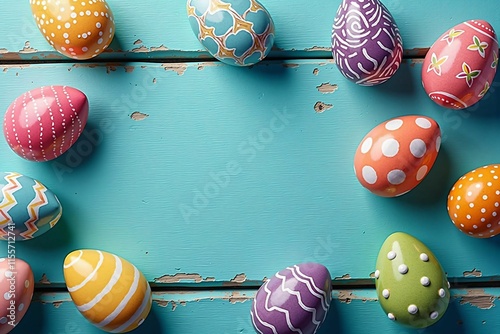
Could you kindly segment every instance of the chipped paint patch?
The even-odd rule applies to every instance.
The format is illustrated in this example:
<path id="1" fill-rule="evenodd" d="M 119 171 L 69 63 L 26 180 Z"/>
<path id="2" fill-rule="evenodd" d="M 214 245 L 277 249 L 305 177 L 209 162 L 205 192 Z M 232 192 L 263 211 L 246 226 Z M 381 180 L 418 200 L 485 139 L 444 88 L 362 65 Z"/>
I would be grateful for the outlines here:
<path id="1" fill-rule="evenodd" d="M 219 62 L 206 62 L 199 64 L 197 68 L 198 70 L 202 70 L 206 67 L 219 66 L 221 66 L 221 63 Z"/>
<path id="2" fill-rule="evenodd" d="M 169 49 L 165 46 L 163 44 L 157 47 L 151 47 L 150 50 L 151 52 L 160 51 L 168 51 Z"/>
<path id="3" fill-rule="evenodd" d="M 317 68 L 316 67 L 313 71 L 313 75 L 318 75 L 319 73 L 319 69 Z"/>
<path id="4" fill-rule="evenodd" d="M 467 293 L 464 295 L 460 295 L 456 296 L 460 299 L 460 305 L 464 305 L 469 304 L 473 306 L 483 310 L 490 309 L 495 306 L 494 302 L 495 296 L 488 294 L 482 289 L 476 289 L 472 290 L 467 290 Z"/>
<path id="5" fill-rule="evenodd" d="M 43 273 L 41 279 L 40 278 L 39 283 L 44 284 L 51 284 L 51 283 L 47 277 L 45 273 Z"/>
<path id="6" fill-rule="evenodd" d="M 139 45 L 143 43 L 141 39 L 137 39 L 133 44 L 135 45 Z"/>
<path id="7" fill-rule="evenodd" d="M 295 63 L 283 63 L 282 66 L 286 68 L 295 68 L 299 67 L 299 64 Z"/>
<path id="8" fill-rule="evenodd" d="M 305 49 L 305 51 L 309 52 L 320 51 L 331 51 L 331 48 L 329 47 L 325 47 L 313 46 L 313 47 Z"/>
<path id="9" fill-rule="evenodd" d="M 249 296 L 244 293 L 241 293 L 237 291 L 236 291 L 229 293 L 226 299 L 232 304 L 241 303 L 243 303 L 249 300 L 253 299 L 253 297 Z"/>
<path id="10" fill-rule="evenodd" d="M 135 67 L 130 65 L 126 65 L 128 66 L 124 66 L 124 68 L 126 73 L 130 73 L 134 71 Z"/>
<path id="11" fill-rule="evenodd" d="M 25 45 L 22 50 L 19 50 L 19 53 L 25 53 L 23 54 L 30 53 L 34 53 L 38 52 L 38 50 L 31 47 L 29 41 L 27 41 L 26 40 Z"/>
<path id="12" fill-rule="evenodd" d="M 142 113 L 138 111 L 134 112 L 130 115 L 130 117 L 131 119 L 135 121 L 143 121 L 145 119 L 149 117 L 149 115 L 144 113 Z"/>
<path id="13" fill-rule="evenodd" d="M 329 94 L 333 93 L 338 90 L 338 86 L 337 84 L 323 83 L 322 84 L 316 87 L 319 92 L 325 94 Z"/>
<path id="14" fill-rule="evenodd" d="M 131 52 L 136 53 L 142 53 L 149 52 L 149 49 L 143 45 L 137 48 L 133 48 L 131 51 Z"/>
<path id="15" fill-rule="evenodd" d="M 316 113 L 322 113 L 333 108 L 333 105 L 331 104 L 329 104 L 319 101 L 314 105 L 314 111 L 315 109 Z"/>
<path id="16" fill-rule="evenodd" d="M 350 274 L 346 273 L 348 274 L 345 274 L 339 277 L 335 277 L 335 280 L 346 280 L 351 279 L 351 278 Z"/>
<path id="17" fill-rule="evenodd" d="M 349 304 L 354 300 L 361 300 L 362 302 L 373 301 L 377 301 L 377 299 L 372 297 L 365 297 L 357 295 L 352 291 L 350 290 L 339 290 L 336 295 L 333 296 L 334 299 L 338 299 L 340 301 L 338 302 Z"/>
<path id="18" fill-rule="evenodd" d="M 187 66 L 186 64 L 176 63 L 165 63 L 167 64 L 162 64 L 161 67 L 162 67 L 167 71 L 173 71 L 177 73 L 179 75 L 183 75 L 186 70 L 187 70 Z"/>
<path id="19" fill-rule="evenodd" d="M 9 52 L 8 49 L 4 48 L 0 48 L 0 54 L 4 54 Z"/>
<path id="20" fill-rule="evenodd" d="M 247 278 L 246 274 L 242 273 L 237 275 L 232 279 L 229 281 L 232 283 L 241 284 L 245 282 L 247 279 Z"/>
<path id="21" fill-rule="evenodd" d="M 212 277 L 209 278 L 203 279 L 202 275 L 196 274 L 192 274 L 178 273 L 174 275 L 164 275 L 158 278 L 155 278 L 154 281 L 156 283 L 177 283 L 185 281 L 192 281 L 196 283 L 207 282 L 207 279 L 209 279 L 209 281 L 213 281 L 216 280 Z"/>
<path id="22" fill-rule="evenodd" d="M 61 301 L 56 301 L 58 302 L 53 302 L 52 304 L 56 309 L 60 307 L 61 306 L 63 302 Z"/>
<path id="23" fill-rule="evenodd" d="M 375 278 L 375 272 L 371 272 L 369 276 L 371 278 Z"/>
<path id="24" fill-rule="evenodd" d="M 482 277 L 482 273 L 481 271 L 474 268 L 473 270 L 469 271 L 464 271 L 463 274 L 464 277 Z"/>

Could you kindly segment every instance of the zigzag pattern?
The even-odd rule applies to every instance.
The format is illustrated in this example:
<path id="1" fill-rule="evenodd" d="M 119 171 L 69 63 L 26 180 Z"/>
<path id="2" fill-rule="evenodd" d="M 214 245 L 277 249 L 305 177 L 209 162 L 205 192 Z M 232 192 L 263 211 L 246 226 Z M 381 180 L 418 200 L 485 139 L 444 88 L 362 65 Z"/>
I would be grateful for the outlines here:
<path id="1" fill-rule="evenodd" d="M 49 203 L 45 193 L 48 189 L 39 182 L 35 180 L 35 185 L 32 187 L 36 195 L 34 199 L 30 203 L 27 207 L 30 218 L 23 224 L 26 226 L 27 230 L 21 233 L 21 236 L 27 239 L 32 239 L 34 234 L 38 231 L 38 227 L 34 224 L 39 220 L 39 208 Z"/>
<path id="2" fill-rule="evenodd" d="M 13 193 L 22 188 L 22 185 L 18 182 L 18 178 L 22 176 L 21 174 L 12 172 L 7 174 L 4 178 L 8 183 L 0 190 L 3 196 L 3 200 L 0 204 L 0 238 L 5 240 L 8 234 L 6 230 L 8 223 L 12 221 L 12 217 L 7 213 L 11 208 L 18 204 L 13 194 Z"/>

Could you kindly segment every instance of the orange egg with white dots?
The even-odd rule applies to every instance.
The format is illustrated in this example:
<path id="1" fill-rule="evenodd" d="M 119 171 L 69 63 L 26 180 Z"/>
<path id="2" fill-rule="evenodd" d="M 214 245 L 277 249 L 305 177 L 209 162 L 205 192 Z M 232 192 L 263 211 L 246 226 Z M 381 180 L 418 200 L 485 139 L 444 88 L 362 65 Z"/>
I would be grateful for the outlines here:
<path id="1" fill-rule="evenodd" d="M 467 173 L 460 178 L 454 185 L 448 195 L 447 208 L 450 218 L 455 226 L 464 233 L 470 236 L 478 238 L 487 238 L 492 237 L 500 233 L 500 164 L 493 164 L 478 168 Z"/>
<path id="2" fill-rule="evenodd" d="M 33 16 L 39 29 L 47 41 L 51 45 L 60 53 L 68 57 L 79 60 L 83 60 L 92 58 L 98 55 L 108 47 L 114 37 L 115 29 L 115 25 L 112 12 L 105 0 L 30 0 Z"/>

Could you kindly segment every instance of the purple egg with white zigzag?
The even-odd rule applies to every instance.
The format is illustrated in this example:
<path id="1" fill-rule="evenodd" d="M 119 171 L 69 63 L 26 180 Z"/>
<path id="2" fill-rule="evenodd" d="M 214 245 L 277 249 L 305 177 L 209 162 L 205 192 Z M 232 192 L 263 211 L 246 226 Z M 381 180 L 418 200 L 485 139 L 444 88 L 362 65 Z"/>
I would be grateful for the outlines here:
<path id="1" fill-rule="evenodd" d="M 341 73 L 348 79 L 360 85 L 371 86 L 383 83 L 392 77 L 398 69 L 402 61 L 403 51 L 402 39 L 397 25 L 393 17 L 386 7 L 378 0 L 343 0 L 339 7 L 333 24 L 332 43 L 332 49 L 333 57 Z"/>
<path id="2" fill-rule="evenodd" d="M 305 263 L 285 268 L 277 273 L 260 287 L 252 304 L 251 316 L 252 322 L 258 334 L 284 334 L 293 333 L 312 334 L 316 333 L 326 317 L 327 312 L 332 298 L 331 294 L 332 290 L 330 273 L 326 267 L 317 263 Z"/>

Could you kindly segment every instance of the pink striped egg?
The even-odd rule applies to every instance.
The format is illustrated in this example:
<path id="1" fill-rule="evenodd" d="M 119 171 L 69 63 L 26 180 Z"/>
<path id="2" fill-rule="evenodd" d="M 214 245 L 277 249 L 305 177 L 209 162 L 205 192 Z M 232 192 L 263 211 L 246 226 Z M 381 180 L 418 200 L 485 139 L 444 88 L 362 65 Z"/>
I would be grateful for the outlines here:
<path id="1" fill-rule="evenodd" d="M 13 253 L 9 252 L 8 258 L 0 258 L 0 334 L 6 334 L 12 331 L 23 318 L 29 307 L 33 296 L 34 288 L 34 276 L 31 268 L 27 262 L 13 256 Z"/>
<path id="2" fill-rule="evenodd" d="M 332 288 L 330 273 L 326 267 L 317 263 L 304 263 L 285 268 L 277 273 L 260 287 L 253 302 L 251 313 L 252 323 L 257 332 L 262 334 L 291 333 L 313 334 L 317 332 L 326 317 L 330 305 Z"/>
<path id="3" fill-rule="evenodd" d="M 131 263 L 113 254 L 97 250 L 76 250 L 66 256 L 63 269 L 66 285 L 72 299 L 80 313 L 91 323 L 102 330 L 112 333 L 125 333 L 133 330 L 143 323 L 151 308 L 152 302 L 152 294 L 149 284 L 142 273 Z"/>
<path id="4" fill-rule="evenodd" d="M 84 93 L 74 88 L 66 86 L 44 86 L 26 92 L 14 100 L 8 108 L 5 114 L 3 128 L 5 137 L 9 145 L 14 152 L 25 159 L 33 161 L 47 161 L 55 159 L 67 151 L 77 140 L 83 131 L 87 121 L 89 108 L 87 98 Z"/>

